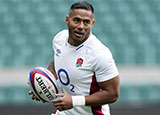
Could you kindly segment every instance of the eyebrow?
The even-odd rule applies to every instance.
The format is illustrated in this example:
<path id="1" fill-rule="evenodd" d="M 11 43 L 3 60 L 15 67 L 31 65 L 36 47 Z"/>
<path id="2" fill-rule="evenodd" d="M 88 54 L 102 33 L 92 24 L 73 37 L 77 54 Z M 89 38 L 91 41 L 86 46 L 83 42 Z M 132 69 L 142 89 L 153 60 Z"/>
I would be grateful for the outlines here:
<path id="1" fill-rule="evenodd" d="M 73 17 L 73 19 L 77 19 L 75 18 L 82 20 L 92 21 L 90 20 L 92 19 L 87 18 L 83 19 L 77 16 Z"/>

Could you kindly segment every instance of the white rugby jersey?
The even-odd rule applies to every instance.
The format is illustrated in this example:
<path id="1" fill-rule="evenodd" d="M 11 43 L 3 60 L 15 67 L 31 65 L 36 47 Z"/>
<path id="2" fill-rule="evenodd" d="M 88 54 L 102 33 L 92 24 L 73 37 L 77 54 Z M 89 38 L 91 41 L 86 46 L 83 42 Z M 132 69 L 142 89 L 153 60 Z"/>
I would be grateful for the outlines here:
<path id="1" fill-rule="evenodd" d="M 118 75 L 119 74 L 111 53 L 109 49 L 105 46 L 91 33 L 90 37 L 82 44 L 78 46 L 73 46 L 68 43 L 68 30 L 63 30 L 56 35 L 53 40 L 54 57 L 55 69 L 56 71 L 58 76 L 58 80 L 60 88 L 59 87 L 61 93 L 66 93 L 72 95 L 81 95 L 85 96 L 93 94 L 95 92 L 99 91 L 99 87 L 97 82 L 102 82 L 110 79 Z M 91 106 L 75 107 L 69 110 L 61 111 L 61 112 L 57 110 L 57 111 L 52 114 L 61 115 L 110 115 L 109 108 L 108 104 L 105 105 L 99 106 Z"/>

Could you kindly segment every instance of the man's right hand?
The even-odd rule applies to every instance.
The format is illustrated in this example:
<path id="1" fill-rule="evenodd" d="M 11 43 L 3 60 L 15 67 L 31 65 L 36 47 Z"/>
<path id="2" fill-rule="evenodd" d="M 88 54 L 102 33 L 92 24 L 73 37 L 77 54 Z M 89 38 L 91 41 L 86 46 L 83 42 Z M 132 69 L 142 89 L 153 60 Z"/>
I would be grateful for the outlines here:
<path id="1" fill-rule="evenodd" d="M 35 96 L 31 90 L 29 91 L 29 95 L 32 95 L 32 100 L 41 101 L 44 103 L 48 102 L 47 101 L 41 100 Z"/>
<path id="2" fill-rule="evenodd" d="M 32 100 L 40 101 L 40 99 L 35 96 L 31 90 L 29 91 L 29 95 L 32 95 Z"/>

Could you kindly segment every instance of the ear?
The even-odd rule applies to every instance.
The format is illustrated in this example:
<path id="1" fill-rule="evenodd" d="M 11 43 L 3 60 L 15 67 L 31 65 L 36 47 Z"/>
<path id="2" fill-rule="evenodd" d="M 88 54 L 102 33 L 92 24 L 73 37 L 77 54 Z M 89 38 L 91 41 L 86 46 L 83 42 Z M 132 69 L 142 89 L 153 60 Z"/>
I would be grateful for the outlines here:
<path id="1" fill-rule="evenodd" d="M 69 20 L 69 16 L 66 16 L 66 17 L 65 21 L 67 26 L 68 26 Z"/>
<path id="2" fill-rule="evenodd" d="M 95 19 L 92 19 L 92 28 L 94 24 L 95 23 Z"/>

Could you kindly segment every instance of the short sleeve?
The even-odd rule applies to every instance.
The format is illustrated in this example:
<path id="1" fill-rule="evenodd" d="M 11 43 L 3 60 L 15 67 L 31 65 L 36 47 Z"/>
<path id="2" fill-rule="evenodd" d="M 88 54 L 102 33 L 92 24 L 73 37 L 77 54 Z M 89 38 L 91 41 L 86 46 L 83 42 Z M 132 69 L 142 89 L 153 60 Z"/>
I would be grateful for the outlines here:
<path id="1" fill-rule="evenodd" d="M 97 82 L 102 82 L 113 78 L 117 76 L 119 73 L 114 60 L 110 51 L 107 47 L 106 49 L 104 49 L 100 51 L 97 53 L 96 54 L 94 60 L 94 71 L 96 76 Z"/>
<path id="2" fill-rule="evenodd" d="M 58 50 L 59 48 L 60 47 L 65 43 L 66 39 L 67 37 L 68 39 L 68 30 L 63 30 L 61 31 L 55 35 L 55 37 L 53 39 L 52 44 L 54 52 L 56 52 L 57 48 Z"/>

